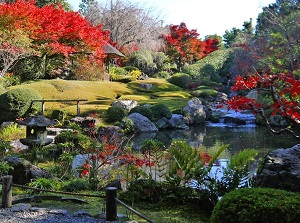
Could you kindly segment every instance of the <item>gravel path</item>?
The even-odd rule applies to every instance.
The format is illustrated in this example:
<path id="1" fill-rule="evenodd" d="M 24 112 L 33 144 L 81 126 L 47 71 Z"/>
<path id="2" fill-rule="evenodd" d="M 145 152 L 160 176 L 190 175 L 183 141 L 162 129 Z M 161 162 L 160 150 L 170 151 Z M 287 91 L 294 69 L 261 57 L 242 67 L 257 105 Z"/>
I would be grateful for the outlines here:
<path id="1" fill-rule="evenodd" d="M 11 208 L 5 208 L 7 209 L 0 208 L 0 222 L 3 223 L 108 223 L 102 218 L 100 219 L 92 217 L 80 212 L 73 214 L 66 210 L 58 209 L 51 209 L 51 210 L 43 208 L 36 208 L 32 207 L 26 208 L 22 207 L 20 208 L 15 206 Z M 118 222 L 113 222 L 109 221 L 109 223 L 116 223 Z M 134 220 L 130 222 L 135 222 Z"/>

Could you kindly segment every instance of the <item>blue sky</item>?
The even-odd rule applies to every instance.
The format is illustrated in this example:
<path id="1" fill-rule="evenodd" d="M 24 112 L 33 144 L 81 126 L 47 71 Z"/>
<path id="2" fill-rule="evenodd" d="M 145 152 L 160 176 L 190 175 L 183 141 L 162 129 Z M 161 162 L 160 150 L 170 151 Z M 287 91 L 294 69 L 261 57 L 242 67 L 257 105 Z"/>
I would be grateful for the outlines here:
<path id="1" fill-rule="evenodd" d="M 197 29 L 201 39 L 207 35 L 212 34 L 217 34 L 221 36 L 225 33 L 225 30 L 230 30 L 234 27 L 238 28 L 242 28 L 243 22 L 248 21 L 252 18 L 254 25 L 258 14 L 262 11 L 262 7 L 276 2 L 276 0 L 216 0 L 212 1 L 206 0 L 129 0 L 129 1 L 138 3 L 143 6 L 144 4 L 147 8 L 151 7 L 158 11 L 160 10 L 164 21 L 164 25 L 171 24 L 177 25 L 184 21 L 189 29 Z M 75 11 L 79 10 L 78 6 L 81 0 L 67 0 L 72 6 Z M 108 1 L 106 0 L 96 0 L 101 3 Z"/>

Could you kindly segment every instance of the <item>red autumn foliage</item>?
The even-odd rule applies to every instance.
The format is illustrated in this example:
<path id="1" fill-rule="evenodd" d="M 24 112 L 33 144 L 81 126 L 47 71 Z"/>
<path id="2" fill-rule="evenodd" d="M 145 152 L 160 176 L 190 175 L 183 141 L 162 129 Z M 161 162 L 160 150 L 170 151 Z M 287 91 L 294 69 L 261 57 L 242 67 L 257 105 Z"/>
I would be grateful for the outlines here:
<path id="1" fill-rule="evenodd" d="M 292 72 L 287 73 L 271 74 L 266 73 L 264 74 L 247 75 L 246 77 L 237 76 L 236 81 L 231 90 L 238 91 L 247 91 L 256 90 L 260 93 L 264 93 L 268 95 L 268 100 L 266 100 L 261 104 L 258 99 L 253 98 L 249 98 L 245 96 L 235 96 L 227 101 L 228 109 L 233 109 L 238 111 L 245 110 L 253 110 L 254 113 L 262 115 L 266 122 L 268 127 L 275 133 L 290 132 L 295 138 L 300 138 L 299 130 L 300 122 L 300 106 L 299 102 L 300 96 L 300 80 L 296 78 Z M 281 126 L 279 130 L 273 129 L 265 112 L 267 110 L 271 111 L 271 116 L 277 115 L 286 120 L 288 126 Z"/>
<path id="2" fill-rule="evenodd" d="M 176 63 L 178 70 L 181 70 L 182 66 L 186 63 L 192 63 L 206 56 L 210 53 L 218 49 L 217 44 L 218 46 L 218 40 L 216 39 L 213 40 L 209 39 L 202 41 L 198 39 L 199 35 L 195 29 L 189 30 L 184 22 L 179 25 L 171 25 L 169 29 L 170 29 L 170 35 L 164 35 L 163 38 L 164 38 L 166 54 L 168 54 L 172 60 Z"/>
<path id="3" fill-rule="evenodd" d="M 38 50 L 42 53 L 48 53 L 53 54 L 58 53 L 67 56 L 73 53 L 93 53 L 99 60 L 105 56 L 100 48 L 108 42 L 108 35 L 107 31 L 102 30 L 102 25 L 94 26 L 90 23 L 77 12 L 67 12 L 59 5 L 48 5 L 41 8 L 35 5 L 33 0 L 26 1 L 18 0 L 14 3 L 8 4 L 3 1 L 0 5 L 0 16 L 1 20 L 0 25 L 8 29 L 16 30 L 15 29 L 24 31 L 32 41 L 32 47 Z"/>

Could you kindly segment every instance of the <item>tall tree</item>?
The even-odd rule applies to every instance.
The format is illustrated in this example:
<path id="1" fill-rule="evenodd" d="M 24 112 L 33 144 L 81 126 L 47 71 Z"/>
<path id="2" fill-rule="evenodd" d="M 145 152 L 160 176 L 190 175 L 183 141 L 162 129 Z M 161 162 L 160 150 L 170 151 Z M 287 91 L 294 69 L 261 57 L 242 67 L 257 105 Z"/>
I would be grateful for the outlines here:
<path id="1" fill-rule="evenodd" d="M 104 56 L 104 54 L 101 48 L 108 42 L 108 32 L 102 30 L 102 25 L 94 26 L 86 20 L 78 13 L 70 11 L 71 12 L 67 12 L 61 7 L 57 7 L 52 5 L 48 5 L 40 8 L 34 4 L 34 1 L 25 1 L 19 0 L 15 3 L 10 4 L 4 3 L 0 3 L 0 26 L 5 30 L 15 30 L 15 33 L 10 32 L 12 39 L 20 39 L 18 33 L 21 33 L 30 42 L 30 46 L 26 45 L 27 49 L 34 49 L 36 56 L 46 57 L 50 56 L 52 57 L 57 55 L 67 58 L 71 55 L 78 54 L 92 54 L 93 57 L 100 62 Z M 21 48 L 12 42 L 11 42 L 9 47 Z M 10 54 L 12 58 L 16 55 Z"/>
<path id="2" fill-rule="evenodd" d="M 276 3 L 270 5 L 264 8 L 262 13 L 259 14 L 258 21 L 256 29 L 256 33 L 257 39 L 263 39 L 267 40 L 266 45 L 262 45 L 265 49 L 265 53 L 263 59 L 266 61 L 264 62 L 269 64 L 270 69 L 277 71 L 294 71 L 299 64 L 300 60 L 300 5 L 299 1 L 295 0 L 281 1 L 283 0 L 277 0 Z"/>
<path id="3" fill-rule="evenodd" d="M 235 26 L 231 31 L 226 30 L 224 35 L 223 36 L 223 37 L 225 44 L 226 47 L 231 47 L 235 42 L 238 36 L 241 32 L 241 30 L 236 28 Z"/>
<path id="4" fill-rule="evenodd" d="M 217 39 L 212 40 L 208 38 L 204 41 L 198 40 L 199 35 L 195 29 L 189 30 L 184 22 L 179 25 L 171 25 L 169 28 L 171 32 L 167 35 L 163 35 L 165 43 L 165 48 L 166 54 L 170 56 L 171 60 L 177 65 L 177 69 L 180 71 L 185 64 L 190 64 L 204 57 L 211 52 L 217 50 L 218 43 Z"/>
<path id="5" fill-rule="evenodd" d="M 112 41 L 117 43 L 119 49 L 128 48 L 126 49 L 135 48 L 141 49 L 156 50 L 161 49 L 162 45 L 162 41 L 159 37 L 161 33 L 165 33 L 160 13 L 156 13 L 153 8 L 142 7 L 139 5 L 126 0 L 108 0 L 104 3 L 101 3 L 90 0 L 83 0 L 88 3 L 87 5 L 87 10 L 85 11 L 85 15 L 88 20 L 95 25 L 100 23 L 103 24 L 103 28 L 110 31 L 110 38 Z"/>
<path id="6" fill-rule="evenodd" d="M 273 133 L 278 134 L 285 132 L 291 133 L 294 137 L 300 139 L 300 65 L 300 18 L 299 1 L 295 0 L 291 0 L 285 1 L 281 0 L 277 0 L 276 3 L 264 8 L 262 13 L 259 15 L 256 30 L 256 35 L 245 42 L 239 49 L 248 59 L 244 61 L 245 66 L 254 67 L 249 72 L 236 76 L 235 83 L 232 89 L 242 94 L 233 98 L 229 102 L 229 107 L 238 110 L 252 109 L 256 114 L 260 114 L 268 127 Z M 259 93 L 257 98 L 248 98 L 244 96 L 248 92 L 254 90 Z M 281 124 L 276 126 L 271 120 L 275 116 L 280 119 Z"/>

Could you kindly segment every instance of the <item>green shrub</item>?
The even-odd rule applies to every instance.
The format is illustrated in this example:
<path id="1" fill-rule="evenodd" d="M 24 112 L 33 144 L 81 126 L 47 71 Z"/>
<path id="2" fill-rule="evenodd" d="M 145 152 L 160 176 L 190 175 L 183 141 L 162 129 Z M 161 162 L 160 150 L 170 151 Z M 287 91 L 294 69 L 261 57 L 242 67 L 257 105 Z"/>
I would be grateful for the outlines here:
<path id="1" fill-rule="evenodd" d="M 138 51 L 131 54 L 128 59 L 126 63 L 127 65 L 137 67 L 139 70 L 144 71 L 145 71 L 150 64 L 153 64 L 153 59 L 151 51 L 147 50 L 140 50 L 142 51 Z"/>
<path id="2" fill-rule="evenodd" d="M 41 103 L 33 103 L 32 105 L 32 99 L 42 99 L 41 95 L 36 91 L 31 89 L 28 89 L 17 88 L 10 90 L 0 96 L 0 113 L 1 121 L 5 121 L 14 120 L 19 117 L 24 117 L 37 110 L 41 110 Z"/>
<path id="3" fill-rule="evenodd" d="M 7 73 L 2 77 L 4 78 L 0 78 L 0 86 L 4 86 L 2 87 L 5 88 L 12 86 L 21 84 L 20 77 L 16 75 L 14 75 L 11 73 Z"/>
<path id="4" fill-rule="evenodd" d="M 113 75 L 127 75 L 128 71 L 127 73 L 127 69 L 126 71 L 123 67 L 116 67 L 114 66 L 110 68 L 110 74 Z"/>
<path id="5" fill-rule="evenodd" d="M 16 123 L 13 123 L 7 126 L 3 127 L 0 128 L 0 140 L 5 140 L 10 141 L 20 139 L 25 137 L 25 128 L 23 128 L 19 127 Z"/>
<path id="6" fill-rule="evenodd" d="M 192 81 L 190 76 L 188 74 L 184 73 L 177 73 L 173 75 L 172 74 L 171 78 L 168 79 L 169 82 L 182 88 L 188 88 L 189 84 L 190 86 L 191 81 Z"/>
<path id="7" fill-rule="evenodd" d="M 51 119 L 57 119 L 59 121 L 65 121 L 63 120 L 67 117 L 67 113 L 65 111 L 59 110 L 53 110 L 51 115 Z"/>
<path id="8" fill-rule="evenodd" d="M 18 60 L 18 61 L 15 66 L 13 66 L 12 70 L 13 72 L 18 74 L 19 75 L 22 82 L 30 80 L 36 80 L 41 79 L 45 77 L 45 66 L 44 68 L 45 62 L 45 57 L 31 56 L 32 57 L 28 57 Z M 46 68 L 46 74 L 48 70 L 49 72 L 50 64 L 52 64 L 48 61 Z"/>
<path id="9" fill-rule="evenodd" d="M 131 76 L 135 79 L 133 80 L 139 80 L 141 78 L 142 72 L 138 70 L 135 70 L 130 72 L 127 74 Z"/>
<path id="10" fill-rule="evenodd" d="M 202 59 L 191 65 L 187 66 L 183 68 L 183 71 L 191 76 L 193 80 L 197 80 L 201 81 L 201 83 L 209 81 L 213 81 L 218 82 L 220 81 L 220 76 L 221 74 L 225 76 L 229 75 L 228 74 L 228 69 L 226 74 L 223 70 L 222 68 L 226 65 L 226 67 L 230 67 L 232 65 L 227 65 L 227 63 L 231 63 L 229 59 L 230 55 L 232 54 L 232 50 L 230 49 L 225 49 L 223 50 L 218 50 L 211 53 L 206 57 Z"/>
<path id="11" fill-rule="evenodd" d="M 133 66 L 124 66 L 123 69 L 124 69 L 128 72 L 139 70 L 137 67 Z"/>
<path id="12" fill-rule="evenodd" d="M 146 117 L 150 120 L 153 120 L 153 116 L 154 117 L 151 108 L 150 110 L 150 106 L 139 106 L 135 107 L 130 110 L 130 114 L 134 113 L 138 113 Z"/>
<path id="13" fill-rule="evenodd" d="M 163 104 L 154 104 L 156 105 L 146 106 L 138 106 L 130 110 L 130 114 L 135 113 L 139 113 L 144 116 L 148 118 L 151 121 L 156 121 L 161 118 L 164 117 L 168 118 L 169 120 L 172 116 L 172 113 L 170 109 L 166 106 Z"/>
<path id="14" fill-rule="evenodd" d="M 128 133 L 133 131 L 134 123 L 130 118 L 126 117 L 122 119 L 122 121 L 117 124 L 125 133 Z"/>
<path id="15" fill-rule="evenodd" d="M 70 131 L 64 131 L 59 134 L 59 135 L 55 137 L 55 144 L 57 144 L 61 150 L 61 153 L 64 152 L 84 153 L 93 143 L 93 140 L 88 136 L 82 133 L 75 131 L 74 132 Z"/>
<path id="16" fill-rule="evenodd" d="M 199 86 L 197 89 L 189 93 L 194 97 L 203 98 L 209 97 L 213 97 L 213 98 L 217 97 L 218 93 L 218 91 L 211 88 L 207 86 Z"/>
<path id="17" fill-rule="evenodd" d="M 89 182 L 85 179 L 80 178 L 76 179 L 64 182 L 63 187 L 62 185 L 62 190 L 70 192 L 86 190 L 89 190 L 90 188 Z"/>
<path id="18" fill-rule="evenodd" d="M 124 109 L 120 107 L 110 107 L 106 112 L 106 118 L 108 122 L 119 122 L 128 115 L 128 112 Z"/>
<path id="19" fill-rule="evenodd" d="M 53 180 L 45 178 L 39 178 L 29 183 L 28 184 L 29 187 L 32 187 L 37 189 L 50 190 L 54 190 L 56 186 L 56 184 Z M 34 190 L 28 192 L 31 194 L 34 193 Z M 44 192 L 39 192 L 42 193 Z"/>
<path id="20" fill-rule="evenodd" d="M 160 78 L 167 79 L 171 76 L 170 75 L 167 71 L 161 71 L 157 73 L 157 75 L 156 73 L 154 77 L 156 78 Z"/>
<path id="21" fill-rule="evenodd" d="M 238 189 L 224 195 L 222 199 L 218 202 L 213 211 L 210 220 L 211 223 L 234 223 L 238 222 L 251 223 L 276 223 L 289 222 L 291 223 L 298 222 L 300 217 L 300 194 L 281 190 L 262 188 L 244 188 L 242 189 Z"/>
<path id="22" fill-rule="evenodd" d="M 151 203 L 155 203 L 161 201 L 162 197 L 164 193 L 164 189 L 161 184 L 158 183 L 151 179 L 138 179 L 138 180 L 131 182 L 127 191 L 122 194 L 121 195 L 121 199 L 123 199 L 128 202 L 131 202 L 133 199 L 136 203 L 137 202 L 145 201 Z"/>
<path id="23" fill-rule="evenodd" d="M 155 52 L 151 55 L 153 56 L 153 61 L 156 65 L 156 66 L 159 71 L 163 70 L 165 66 L 169 59 L 167 55 L 162 52 Z"/>
<path id="24" fill-rule="evenodd" d="M 163 117 L 167 117 L 165 118 L 170 119 L 172 117 L 172 113 L 170 109 L 166 106 L 163 104 L 156 104 L 150 107 L 150 108 L 152 112 L 153 116 L 153 120 L 151 121 L 155 121 Z"/>

